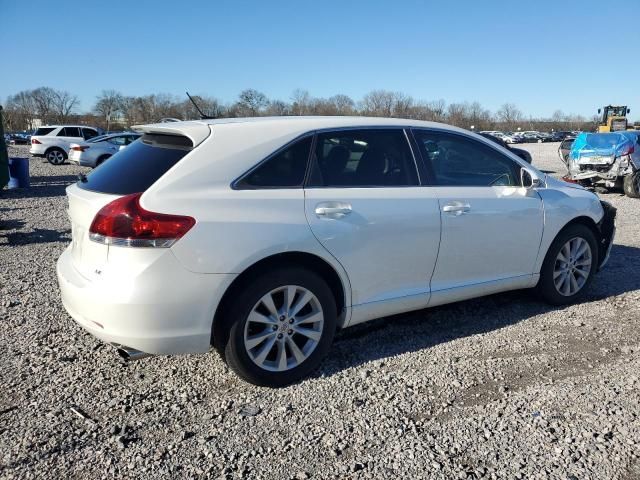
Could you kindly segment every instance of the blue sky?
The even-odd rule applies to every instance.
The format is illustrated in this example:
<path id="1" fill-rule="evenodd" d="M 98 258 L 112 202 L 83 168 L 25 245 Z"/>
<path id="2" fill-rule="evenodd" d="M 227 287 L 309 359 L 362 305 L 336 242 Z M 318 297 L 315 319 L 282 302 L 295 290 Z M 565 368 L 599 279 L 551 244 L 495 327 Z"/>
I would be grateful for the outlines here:
<path id="1" fill-rule="evenodd" d="M 591 116 L 603 104 L 629 104 L 633 118 L 640 118 L 640 29 L 634 27 L 640 17 L 640 0 L 593 1 L 555 0 L 517 1 L 443 0 L 367 1 L 208 1 L 172 0 L 91 2 L 85 1 L 0 0 L 0 39 L 3 61 L 0 71 L 0 99 L 23 89 L 47 86 L 70 91 L 81 98 L 81 110 L 89 110 L 102 89 L 115 89 L 129 95 L 165 92 L 183 96 L 183 92 L 212 95 L 226 102 L 234 100 L 242 88 L 256 88 L 272 98 L 288 100 L 296 87 L 308 90 L 314 97 L 344 93 L 357 100 L 373 88 L 400 91 L 422 100 L 477 101 L 493 111 L 506 102 L 515 103 L 525 114 L 549 117 L 555 109 Z"/>

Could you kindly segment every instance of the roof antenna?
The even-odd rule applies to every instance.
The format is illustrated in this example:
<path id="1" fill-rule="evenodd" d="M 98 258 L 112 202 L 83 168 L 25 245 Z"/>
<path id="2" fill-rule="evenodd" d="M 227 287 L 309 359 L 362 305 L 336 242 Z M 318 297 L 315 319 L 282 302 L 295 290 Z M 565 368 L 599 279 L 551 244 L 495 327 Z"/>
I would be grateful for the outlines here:
<path id="1" fill-rule="evenodd" d="M 185 92 L 189 99 L 192 103 L 197 111 L 198 111 L 200 115 L 202 120 L 210 119 L 214 119 L 216 117 L 209 116 L 204 114 L 202 111 L 188 92 Z"/>

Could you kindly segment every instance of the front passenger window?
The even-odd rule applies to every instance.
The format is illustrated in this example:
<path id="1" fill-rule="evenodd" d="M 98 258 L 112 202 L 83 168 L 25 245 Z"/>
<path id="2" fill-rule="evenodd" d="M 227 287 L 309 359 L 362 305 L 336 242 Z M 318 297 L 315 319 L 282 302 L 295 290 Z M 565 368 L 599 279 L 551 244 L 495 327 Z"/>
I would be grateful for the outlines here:
<path id="1" fill-rule="evenodd" d="M 451 186 L 520 186 L 519 173 L 520 169 L 517 163 L 494 149 L 475 140 L 464 136 L 442 132 L 416 130 L 414 133 L 423 157 L 435 178 L 436 185 Z"/>

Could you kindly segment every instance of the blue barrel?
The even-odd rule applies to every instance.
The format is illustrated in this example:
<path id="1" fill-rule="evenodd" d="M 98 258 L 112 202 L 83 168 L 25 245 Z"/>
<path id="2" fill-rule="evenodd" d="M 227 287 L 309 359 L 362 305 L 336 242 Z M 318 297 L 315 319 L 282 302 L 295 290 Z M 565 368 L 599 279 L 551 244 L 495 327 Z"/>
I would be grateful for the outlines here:
<path id="1" fill-rule="evenodd" d="M 8 185 L 8 189 L 23 188 L 27 188 L 30 186 L 29 165 L 29 159 L 21 157 L 9 157 L 9 171 L 10 177 Z"/>

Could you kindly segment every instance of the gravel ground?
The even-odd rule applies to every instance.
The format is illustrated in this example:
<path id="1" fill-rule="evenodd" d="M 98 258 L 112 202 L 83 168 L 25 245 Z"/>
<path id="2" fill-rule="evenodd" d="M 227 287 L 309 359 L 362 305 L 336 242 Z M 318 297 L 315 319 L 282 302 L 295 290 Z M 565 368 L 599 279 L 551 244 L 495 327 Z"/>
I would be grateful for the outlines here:
<path id="1" fill-rule="evenodd" d="M 597 277 L 584 304 L 555 309 L 536 301 L 528 292 L 513 292 L 375 321 L 340 333 L 330 355 L 316 375 L 300 384 L 279 390 L 258 388 L 242 382 L 229 371 L 215 353 L 168 358 L 156 357 L 129 364 L 121 362 L 112 347 L 102 344 L 74 324 L 59 302 L 54 262 L 71 239 L 63 189 L 84 169 L 73 165 L 53 166 L 34 158 L 30 160 L 32 189 L 6 192 L 0 201 L 0 379 L 0 478 L 210 477 L 219 478 L 417 478 L 640 479 L 640 300 L 640 202 L 615 193 L 601 195 L 618 208 L 618 231 L 610 263 Z M 557 144 L 527 145 L 537 166 L 558 176 L 564 169 L 556 154 Z M 10 154 L 24 154 L 27 148 L 15 147 Z"/>

